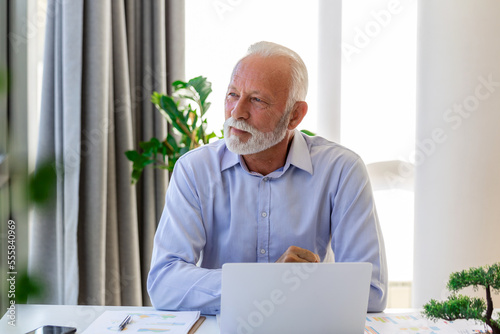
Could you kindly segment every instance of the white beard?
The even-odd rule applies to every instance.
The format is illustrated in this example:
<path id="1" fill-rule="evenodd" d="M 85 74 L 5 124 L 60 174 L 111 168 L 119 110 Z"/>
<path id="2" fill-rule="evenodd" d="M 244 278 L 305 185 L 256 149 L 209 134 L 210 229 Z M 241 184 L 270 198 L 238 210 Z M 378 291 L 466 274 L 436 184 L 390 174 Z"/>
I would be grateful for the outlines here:
<path id="1" fill-rule="evenodd" d="M 283 140 L 287 131 L 289 120 L 290 112 L 286 112 L 282 117 L 273 131 L 269 132 L 261 132 L 242 120 L 236 120 L 230 116 L 224 123 L 224 132 L 225 142 L 228 149 L 235 154 L 244 155 L 254 154 L 265 150 L 277 144 Z M 245 131 L 251 134 L 250 140 L 242 142 L 238 136 L 230 134 L 229 126 L 240 130 Z"/>

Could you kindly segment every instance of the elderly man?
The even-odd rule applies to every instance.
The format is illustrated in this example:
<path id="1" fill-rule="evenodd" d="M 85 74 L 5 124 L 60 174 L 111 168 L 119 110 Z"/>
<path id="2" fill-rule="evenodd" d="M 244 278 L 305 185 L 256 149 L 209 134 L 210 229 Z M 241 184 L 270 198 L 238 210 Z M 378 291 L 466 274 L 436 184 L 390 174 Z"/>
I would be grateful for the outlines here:
<path id="1" fill-rule="evenodd" d="M 198 310 L 207 314 L 217 314 L 220 309 L 221 281 L 221 266 L 228 262 L 322 262 L 331 246 L 337 262 L 371 262 L 373 267 L 368 311 L 381 311 L 385 308 L 387 291 L 387 272 L 383 240 L 377 216 L 370 184 L 365 167 L 359 156 L 346 148 L 317 136 L 309 137 L 296 130 L 307 112 L 308 106 L 304 100 L 307 92 L 307 70 L 301 58 L 292 50 L 270 42 L 259 42 L 250 47 L 247 55 L 238 62 L 234 68 L 225 99 L 225 138 L 187 153 L 177 161 L 167 193 L 164 210 L 156 233 L 151 268 L 148 279 L 148 289 L 153 305 L 158 309 L 181 310 Z"/>

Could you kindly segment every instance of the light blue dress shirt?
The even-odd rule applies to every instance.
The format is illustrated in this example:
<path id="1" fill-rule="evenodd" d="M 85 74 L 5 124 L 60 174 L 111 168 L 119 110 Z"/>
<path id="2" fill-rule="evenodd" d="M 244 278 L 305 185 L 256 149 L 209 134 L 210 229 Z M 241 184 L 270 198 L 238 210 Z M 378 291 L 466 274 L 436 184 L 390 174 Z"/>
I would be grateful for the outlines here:
<path id="1" fill-rule="evenodd" d="M 387 292 L 387 271 L 383 239 L 377 216 L 371 187 L 365 166 L 359 156 L 344 147 L 318 136 L 310 137 L 296 130 L 284 167 L 265 176 L 248 171 L 243 159 L 227 149 L 223 139 L 187 153 L 177 161 L 166 195 L 164 210 L 156 233 L 150 271 L 147 284 L 153 306 L 158 309 L 179 310 L 198 310 L 206 314 L 215 314 L 220 312 L 221 280 L 221 265 L 230 262 L 275 262 L 293 244 L 318 254 L 323 261 L 330 243 L 337 262 L 371 262 L 373 268 L 368 311 L 381 311 L 385 308 Z"/>

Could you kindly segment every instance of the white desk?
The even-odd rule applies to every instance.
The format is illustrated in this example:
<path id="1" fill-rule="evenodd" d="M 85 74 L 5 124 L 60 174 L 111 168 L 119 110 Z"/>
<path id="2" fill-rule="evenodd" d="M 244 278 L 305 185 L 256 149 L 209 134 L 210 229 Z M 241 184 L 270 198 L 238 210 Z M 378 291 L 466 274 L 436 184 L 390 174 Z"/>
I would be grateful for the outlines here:
<path id="1" fill-rule="evenodd" d="M 8 324 L 8 318 L 6 313 L 0 321 L 0 334 L 23 334 L 43 325 L 56 325 L 76 327 L 77 333 L 81 333 L 98 317 L 106 310 L 123 310 L 132 312 L 137 311 L 154 310 L 150 307 L 131 307 L 109 306 L 81 306 L 59 305 L 16 305 L 16 326 L 13 327 Z M 204 322 L 197 331 L 196 334 L 220 334 L 219 327 L 215 316 L 207 316 Z M 371 313 L 367 315 L 370 317 L 399 317 L 406 314 L 416 313 L 416 310 L 408 309 L 388 309 L 383 313 Z M 432 322 L 423 319 L 418 321 L 418 325 L 432 326 Z M 472 331 L 458 331 L 459 333 L 464 332 L 470 333 Z M 385 329 L 383 334 L 388 334 Z M 495 313 L 499 311 L 498 308 Z"/>
<path id="2" fill-rule="evenodd" d="M 0 321 L 0 334 L 23 334 L 27 332 L 43 325 L 55 325 L 77 327 L 77 333 L 81 333 L 98 317 L 106 310 L 122 310 L 135 311 L 154 310 L 150 307 L 132 307 L 110 306 L 81 306 L 59 305 L 16 305 L 16 327 L 13 327 L 8 324 L 7 314 L 5 314 Z M 195 334 L 219 334 L 219 328 L 215 316 L 207 316 L 206 319 Z"/>

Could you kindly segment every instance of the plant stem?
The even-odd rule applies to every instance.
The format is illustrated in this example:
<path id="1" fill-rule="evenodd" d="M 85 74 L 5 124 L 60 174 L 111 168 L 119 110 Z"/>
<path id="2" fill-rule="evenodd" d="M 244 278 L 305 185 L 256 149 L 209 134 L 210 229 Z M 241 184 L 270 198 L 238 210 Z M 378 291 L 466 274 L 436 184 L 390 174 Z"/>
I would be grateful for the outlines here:
<path id="1" fill-rule="evenodd" d="M 493 311 L 493 301 L 492 301 L 490 285 L 486 285 L 486 294 L 487 308 L 485 318 L 485 323 L 492 329 L 492 333 L 495 334 L 500 334 L 500 328 L 497 327 L 496 324 L 491 321 L 491 319 Z"/>

